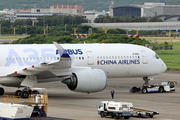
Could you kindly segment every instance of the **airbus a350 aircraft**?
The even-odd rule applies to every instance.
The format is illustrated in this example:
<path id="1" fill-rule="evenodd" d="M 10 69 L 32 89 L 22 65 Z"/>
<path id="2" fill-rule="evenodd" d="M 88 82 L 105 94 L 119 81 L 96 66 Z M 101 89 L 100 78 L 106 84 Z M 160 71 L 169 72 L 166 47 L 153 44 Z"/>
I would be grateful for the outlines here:
<path id="1" fill-rule="evenodd" d="M 0 45 L 1 47 L 0 56 L 1 54 L 0 63 L 0 84 L 5 86 L 20 87 L 26 87 L 22 90 L 17 90 L 14 94 L 26 98 L 31 92 L 35 93 L 38 91 L 31 91 L 30 88 L 37 84 L 42 82 L 61 81 L 67 85 L 70 90 L 77 92 L 83 92 L 88 93 L 101 91 L 106 88 L 107 78 L 130 77 L 141 77 L 147 81 L 151 77 L 158 74 L 162 73 L 166 70 L 166 66 L 162 60 L 158 56 L 155 52 L 148 48 L 142 46 L 126 44 L 63 44 L 59 45 L 55 41 L 54 44 L 42 44 L 20 45 Z M 0 95 L 4 94 L 4 89 L 0 87 Z"/>

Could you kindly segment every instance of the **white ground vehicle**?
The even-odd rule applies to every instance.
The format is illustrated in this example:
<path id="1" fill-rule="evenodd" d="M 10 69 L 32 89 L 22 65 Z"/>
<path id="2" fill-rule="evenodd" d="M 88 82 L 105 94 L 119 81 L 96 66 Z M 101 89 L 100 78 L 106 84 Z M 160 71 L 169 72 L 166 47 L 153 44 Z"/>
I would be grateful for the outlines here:
<path id="1" fill-rule="evenodd" d="M 133 104 L 129 102 L 122 102 L 106 101 L 101 101 L 98 107 L 98 114 L 102 117 L 110 116 L 116 119 L 118 119 L 122 117 L 125 119 L 129 119 L 133 114 Z"/>
<path id="2" fill-rule="evenodd" d="M 138 92 L 146 93 L 151 92 L 161 92 L 159 93 L 164 92 L 175 91 L 175 87 L 177 83 L 176 81 L 162 81 L 161 84 L 147 85 L 142 85 L 144 86 L 137 88 L 139 87 L 133 86 L 135 87 L 131 87 L 130 91 L 133 93 Z"/>

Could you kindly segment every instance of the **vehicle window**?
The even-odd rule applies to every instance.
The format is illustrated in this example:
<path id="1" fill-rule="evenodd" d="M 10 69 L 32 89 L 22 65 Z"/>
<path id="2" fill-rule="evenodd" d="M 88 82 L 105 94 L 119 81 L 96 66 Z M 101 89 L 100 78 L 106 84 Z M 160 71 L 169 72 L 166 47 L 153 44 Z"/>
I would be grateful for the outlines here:
<path id="1" fill-rule="evenodd" d="M 128 108 L 127 105 L 122 105 L 122 108 Z"/>
<path id="2" fill-rule="evenodd" d="M 103 103 L 100 103 L 99 105 L 99 109 L 101 107 L 103 107 Z"/>
<path id="3" fill-rule="evenodd" d="M 108 109 L 116 110 L 115 109 L 115 107 L 108 107 Z"/>
<path id="4" fill-rule="evenodd" d="M 166 86 L 168 85 L 168 82 L 167 81 L 163 81 L 162 80 L 161 85 Z"/>
<path id="5" fill-rule="evenodd" d="M 155 55 L 156 59 L 159 59 L 159 57 L 156 53 Z"/>

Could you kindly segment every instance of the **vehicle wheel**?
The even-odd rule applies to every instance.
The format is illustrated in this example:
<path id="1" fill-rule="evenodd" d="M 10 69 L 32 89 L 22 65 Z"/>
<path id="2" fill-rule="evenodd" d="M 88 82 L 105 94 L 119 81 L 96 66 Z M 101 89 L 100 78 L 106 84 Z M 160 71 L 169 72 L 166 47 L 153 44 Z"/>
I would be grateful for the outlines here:
<path id="1" fill-rule="evenodd" d="M 130 117 L 129 116 L 125 116 L 124 119 L 129 119 Z"/>
<path id="2" fill-rule="evenodd" d="M 148 117 L 153 118 L 153 115 L 151 114 L 148 115 L 150 116 Z"/>
<path id="3" fill-rule="evenodd" d="M 136 88 L 135 86 L 131 88 L 131 92 L 133 93 L 137 92 L 136 89 L 137 91 L 137 86 Z"/>
<path id="4" fill-rule="evenodd" d="M 34 94 L 38 94 L 40 93 L 36 90 L 33 90 L 32 93 Z"/>
<path id="5" fill-rule="evenodd" d="M 114 116 L 115 119 L 119 119 L 120 118 L 118 114 L 115 113 Z"/>
<path id="6" fill-rule="evenodd" d="M 104 117 L 104 112 L 100 112 L 101 119 L 102 118 Z"/>
<path id="7" fill-rule="evenodd" d="M 139 112 L 138 117 L 141 118 L 142 118 L 142 116 Z"/>
<path id="8" fill-rule="evenodd" d="M 23 98 L 28 98 L 29 95 L 27 91 L 22 91 L 21 96 Z"/>
<path id="9" fill-rule="evenodd" d="M 4 90 L 1 86 L 0 88 L 0 95 L 3 95 L 4 94 Z"/>
<path id="10" fill-rule="evenodd" d="M 114 118 L 114 114 L 111 114 L 111 117 Z"/>
<path id="11" fill-rule="evenodd" d="M 159 93 L 162 93 L 164 90 L 161 86 L 159 89 Z"/>
<path id="12" fill-rule="evenodd" d="M 142 93 L 145 93 L 143 94 L 147 93 L 147 89 L 146 88 L 142 88 Z"/>
<path id="13" fill-rule="evenodd" d="M 17 90 L 15 93 L 15 96 L 21 96 L 22 91 L 21 90 Z"/>

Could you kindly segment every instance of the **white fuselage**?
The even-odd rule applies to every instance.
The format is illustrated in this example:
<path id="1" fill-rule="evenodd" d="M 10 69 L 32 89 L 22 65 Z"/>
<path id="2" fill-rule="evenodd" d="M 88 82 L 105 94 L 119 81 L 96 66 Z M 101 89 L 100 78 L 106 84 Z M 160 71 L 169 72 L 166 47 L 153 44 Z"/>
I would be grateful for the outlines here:
<path id="1" fill-rule="evenodd" d="M 127 44 L 61 44 L 61 45 L 71 57 L 71 67 L 66 68 L 66 66 L 61 66 L 58 70 L 57 66 L 55 69 L 51 68 L 46 70 L 54 74 L 56 76 L 63 76 L 64 70 L 70 72 L 71 68 L 76 67 L 90 67 L 99 69 L 103 70 L 106 74 L 108 78 L 121 77 L 145 77 L 157 75 L 165 71 L 166 70 L 166 66 L 162 60 L 157 56 L 155 52 L 148 48 L 142 46 Z M 0 54 L 1 55 L 0 62 L 0 78 L 3 78 L 12 73 L 19 70 L 23 70 L 25 68 L 36 65 L 46 62 L 47 63 L 58 59 L 59 56 L 56 55 L 56 47 L 52 44 L 33 44 L 29 45 L 1 45 L 1 49 Z M 49 75 L 41 75 L 40 78 L 49 78 L 53 75 Z M 0 83 L 6 84 L 3 80 L 0 79 Z"/>

